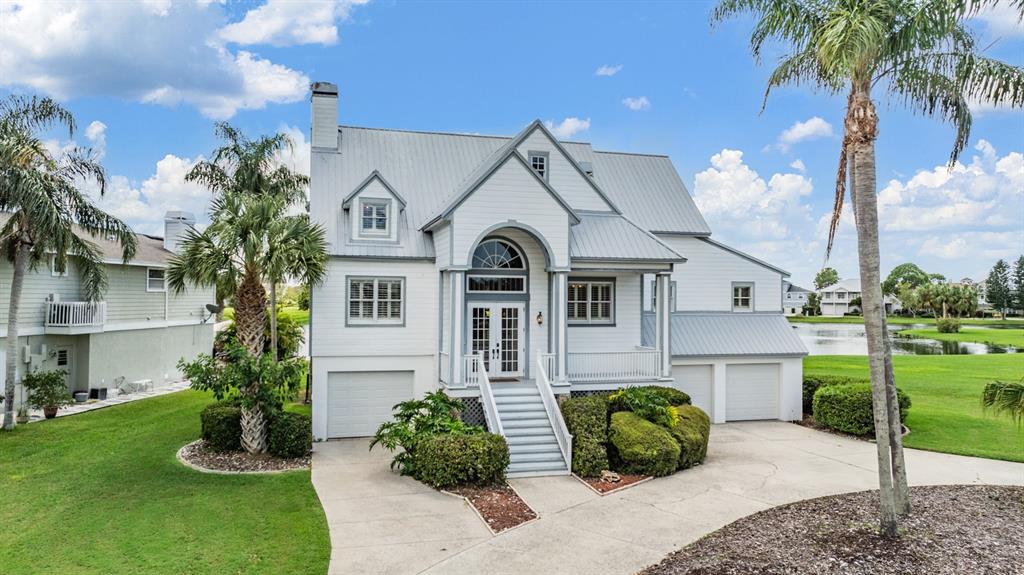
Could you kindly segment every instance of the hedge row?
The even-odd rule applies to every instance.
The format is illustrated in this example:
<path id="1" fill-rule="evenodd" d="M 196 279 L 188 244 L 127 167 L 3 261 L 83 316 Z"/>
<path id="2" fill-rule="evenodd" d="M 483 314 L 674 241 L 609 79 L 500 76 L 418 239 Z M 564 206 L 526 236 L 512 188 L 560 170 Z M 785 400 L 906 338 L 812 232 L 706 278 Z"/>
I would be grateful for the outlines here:
<path id="1" fill-rule="evenodd" d="M 241 451 L 241 408 L 236 400 L 226 400 L 206 406 L 200 414 L 201 424 L 201 436 L 214 451 Z M 311 421 L 309 417 L 301 414 L 281 412 L 269 416 L 268 450 L 270 454 L 285 458 L 292 458 L 305 456 L 310 452 L 312 445 Z"/>
<path id="2" fill-rule="evenodd" d="M 564 400 L 561 410 L 569 433 L 573 436 L 572 455 L 572 472 L 581 477 L 593 477 L 598 476 L 609 467 L 607 448 L 608 422 L 608 400 L 602 396 L 586 396 Z"/>
<path id="3" fill-rule="evenodd" d="M 870 383 L 854 383 L 842 385 L 833 385 L 819 388 L 813 398 L 813 415 L 816 422 L 831 429 L 860 436 L 872 435 L 875 429 L 872 402 L 872 391 Z M 905 421 L 907 412 L 911 404 L 909 397 L 901 390 L 897 389 L 897 395 L 901 421 Z"/>
<path id="4" fill-rule="evenodd" d="M 484 485 L 503 482 L 505 478 L 505 471 L 509 464 L 509 452 L 505 438 L 499 435 L 483 432 L 470 434 L 438 434 L 425 438 L 417 445 L 414 477 L 427 484 L 439 488 L 468 484 L 475 485 Z"/>
<path id="5" fill-rule="evenodd" d="M 805 377 L 803 381 L 802 394 L 803 413 L 812 414 L 813 406 L 813 399 L 816 391 L 821 387 L 835 385 L 842 385 L 854 383 L 870 383 L 869 380 L 844 376 L 826 375 L 811 375 Z"/>

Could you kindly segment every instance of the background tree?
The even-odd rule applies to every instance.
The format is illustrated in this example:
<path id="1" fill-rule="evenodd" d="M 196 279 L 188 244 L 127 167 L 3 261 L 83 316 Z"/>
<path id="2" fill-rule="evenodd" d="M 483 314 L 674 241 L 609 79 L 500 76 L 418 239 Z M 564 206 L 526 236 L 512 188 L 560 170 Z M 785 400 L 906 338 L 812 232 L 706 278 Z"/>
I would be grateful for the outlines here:
<path id="1" fill-rule="evenodd" d="M 846 93 L 847 99 L 844 133 L 838 164 L 835 199 L 826 252 L 829 256 L 844 204 L 847 180 L 850 184 L 856 228 L 863 311 L 868 346 L 876 426 L 882 535 L 896 537 L 899 517 L 909 512 L 909 493 L 906 483 L 898 409 L 881 292 L 875 156 L 878 118 L 872 92 L 879 89 L 916 112 L 950 122 L 957 131 L 948 163 L 952 166 L 969 140 L 972 118 L 968 101 L 1020 107 L 1024 102 L 1024 70 L 980 55 L 970 28 L 962 22 L 987 3 L 955 0 L 828 0 L 803 2 L 796 0 L 722 0 L 712 13 L 712 23 L 750 12 L 757 18 L 751 38 L 751 51 L 758 60 L 767 41 L 778 41 L 790 49 L 769 77 L 766 97 L 773 88 L 784 85 L 810 85 L 831 94 Z"/>
<path id="2" fill-rule="evenodd" d="M 1012 290 L 1014 293 L 1014 302 L 1013 307 L 1020 313 L 1024 314 L 1024 255 L 1020 255 L 1015 262 L 1012 275 Z"/>
<path id="3" fill-rule="evenodd" d="M 287 278 L 298 279 L 304 286 L 320 284 L 326 275 L 327 258 L 325 237 L 322 229 L 319 234 L 314 233 L 307 214 L 281 217 L 274 221 L 268 229 L 267 247 L 262 266 L 266 280 L 271 283 L 271 309 L 276 311 L 271 314 L 271 348 L 274 361 L 278 359 L 278 338 L 276 285 Z"/>
<path id="4" fill-rule="evenodd" d="M 1001 259 L 996 262 L 987 279 L 986 294 L 986 300 L 997 310 L 1004 315 L 1013 303 L 1013 297 L 1011 292 L 1009 272 L 1009 267 L 1005 261 Z"/>
<path id="5" fill-rule="evenodd" d="M 834 268 L 828 267 L 824 267 L 815 275 L 814 284 L 816 290 L 820 290 L 824 288 L 838 283 L 839 279 L 839 274 Z"/>
<path id="6" fill-rule="evenodd" d="M 127 225 L 96 207 L 78 187 L 89 182 L 96 185 L 101 195 L 105 192 L 106 174 L 89 149 L 76 148 L 64 149 L 57 158 L 48 151 L 37 133 L 55 126 L 66 128 L 70 138 L 75 134 L 75 122 L 71 113 L 48 98 L 10 96 L 0 104 L 0 210 L 9 214 L 0 227 L 0 249 L 13 266 L 8 315 L 3 429 L 13 429 L 15 421 L 13 410 L 16 369 L 18 362 L 18 320 L 25 275 L 51 257 L 55 271 L 65 272 L 70 258 L 74 258 L 81 278 L 82 293 L 89 302 L 100 299 L 107 288 L 107 278 L 98 247 L 85 237 L 111 238 L 122 246 L 122 258 L 126 263 L 135 255 L 136 237 Z"/>
<path id="7" fill-rule="evenodd" d="M 897 297 L 905 309 L 910 312 L 912 316 L 916 317 L 921 308 L 921 299 L 918 292 L 919 288 L 915 288 L 906 284 L 900 284 L 897 289 Z"/>
<path id="8" fill-rule="evenodd" d="M 899 285 L 904 284 L 914 288 L 931 282 L 931 276 L 915 264 L 911 263 L 906 263 L 896 266 L 882 283 L 881 287 L 884 295 L 895 295 Z"/>

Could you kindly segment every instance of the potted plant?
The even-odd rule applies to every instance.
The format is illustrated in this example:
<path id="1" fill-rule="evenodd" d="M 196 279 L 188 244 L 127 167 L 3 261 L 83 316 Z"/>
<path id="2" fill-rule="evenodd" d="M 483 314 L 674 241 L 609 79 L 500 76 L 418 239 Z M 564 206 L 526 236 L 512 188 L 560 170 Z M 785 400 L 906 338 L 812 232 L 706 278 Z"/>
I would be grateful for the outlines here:
<path id="1" fill-rule="evenodd" d="M 73 400 L 68 390 L 65 380 L 66 374 L 61 370 L 28 373 L 24 378 L 22 383 L 28 394 L 28 405 L 36 409 L 42 409 L 47 420 L 55 417 L 59 408 L 72 404 Z"/>
<path id="2" fill-rule="evenodd" d="M 28 409 L 26 405 L 23 404 L 19 406 L 16 415 L 16 424 L 24 424 L 28 423 L 30 419 L 30 415 Z"/>

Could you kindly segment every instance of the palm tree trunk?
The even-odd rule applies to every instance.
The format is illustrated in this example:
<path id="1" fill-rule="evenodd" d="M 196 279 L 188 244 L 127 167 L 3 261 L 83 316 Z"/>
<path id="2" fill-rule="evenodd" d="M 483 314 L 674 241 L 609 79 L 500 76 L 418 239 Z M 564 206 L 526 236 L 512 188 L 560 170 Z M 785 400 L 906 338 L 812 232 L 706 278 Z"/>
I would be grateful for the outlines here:
<path id="1" fill-rule="evenodd" d="M 29 251 L 29 245 L 25 243 L 19 243 L 15 251 L 14 267 L 11 287 L 6 338 L 5 391 L 3 430 L 12 430 L 15 425 L 14 411 L 13 406 L 14 402 L 17 361 L 18 337 L 18 316 Z"/>
<path id="2" fill-rule="evenodd" d="M 898 518 L 895 501 L 886 381 L 884 318 L 880 280 L 875 154 L 874 144 L 877 136 L 877 115 L 867 89 L 855 89 L 850 98 L 845 122 L 846 134 L 850 141 L 853 204 L 856 224 L 863 313 L 868 348 L 880 491 L 880 532 L 885 537 L 897 536 Z"/>
<path id="3" fill-rule="evenodd" d="M 258 356 L 263 353 L 266 312 L 266 294 L 259 273 L 254 270 L 246 270 L 235 294 L 235 322 L 238 339 L 251 355 Z"/>
<path id="4" fill-rule="evenodd" d="M 270 291 L 270 313 L 271 351 L 273 360 L 276 364 L 278 360 L 278 353 L 277 340 L 278 336 L 277 327 L 277 308 L 276 310 L 277 301 L 276 282 L 272 281 Z"/>
<path id="5" fill-rule="evenodd" d="M 885 336 L 885 358 L 886 400 L 889 424 L 888 428 L 894 491 L 894 502 L 898 517 L 905 518 L 910 512 L 909 490 L 907 480 L 902 440 L 902 424 L 896 390 L 891 343 L 887 326 L 887 322 L 883 317 L 883 332 Z"/>

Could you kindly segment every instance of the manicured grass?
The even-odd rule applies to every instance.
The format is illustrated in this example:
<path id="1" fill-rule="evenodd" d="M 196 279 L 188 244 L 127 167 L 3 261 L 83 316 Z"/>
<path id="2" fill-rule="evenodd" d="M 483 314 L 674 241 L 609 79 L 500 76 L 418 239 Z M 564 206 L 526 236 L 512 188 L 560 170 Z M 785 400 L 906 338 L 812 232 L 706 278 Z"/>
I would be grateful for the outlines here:
<path id="1" fill-rule="evenodd" d="M 310 310 L 302 310 L 297 307 L 282 307 L 281 311 L 283 315 L 290 316 L 294 321 L 300 325 L 309 325 Z M 234 312 L 233 308 L 229 307 L 225 307 L 223 316 L 225 320 L 233 320 Z"/>
<path id="2" fill-rule="evenodd" d="M 985 384 L 995 379 L 1017 381 L 1024 375 L 1024 356 L 1013 354 L 993 354 L 989 355 L 897 356 L 893 358 L 897 385 L 910 396 L 912 403 L 906 423 L 913 432 L 905 438 L 905 446 L 950 453 L 1024 462 L 1024 431 L 1014 425 L 1010 419 L 983 412 L 980 395 Z M 808 356 L 804 361 L 805 374 L 829 374 L 868 377 L 867 357 L 863 356 Z"/>
<path id="3" fill-rule="evenodd" d="M 789 316 L 789 321 L 793 323 L 831 323 L 854 324 L 863 324 L 863 316 L 828 317 L 822 316 Z M 1002 327 L 1008 326 L 1024 328 L 1024 319 L 1020 318 L 1002 319 L 988 319 L 962 318 L 961 325 L 989 326 Z M 935 318 L 925 317 L 887 317 L 888 324 L 897 325 L 926 324 L 935 325 Z"/>
<path id="4" fill-rule="evenodd" d="M 1024 329 L 981 329 L 964 327 L 957 333 L 941 333 L 936 329 L 912 329 L 895 332 L 898 337 L 915 337 L 932 339 L 944 341 L 973 342 L 983 343 L 1000 346 L 1011 346 L 1017 348 L 1024 348 Z M 1020 361 L 1024 364 L 1024 355 Z"/>
<path id="5" fill-rule="evenodd" d="M 266 476 L 228 476 L 199 473 L 180 464 L 174 456 L 179 447 L 199 437 L 199 411 L 213 399 L 208 394 L 186 391 L 65 418 L 20 426 L 12 433 L 0 432 L 0 549 L 4 549 L 0 570 L 5 574 L 61 573 L 65 575 L 91 573 L 145 574 L 326 573 L 331 551 L 325 517 L 306 470 Z"/>

